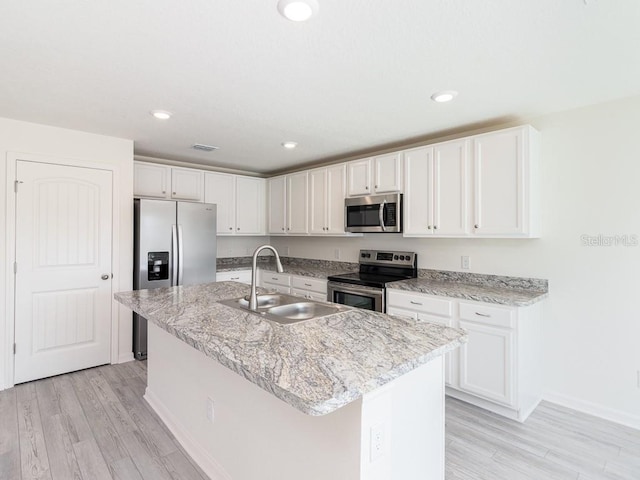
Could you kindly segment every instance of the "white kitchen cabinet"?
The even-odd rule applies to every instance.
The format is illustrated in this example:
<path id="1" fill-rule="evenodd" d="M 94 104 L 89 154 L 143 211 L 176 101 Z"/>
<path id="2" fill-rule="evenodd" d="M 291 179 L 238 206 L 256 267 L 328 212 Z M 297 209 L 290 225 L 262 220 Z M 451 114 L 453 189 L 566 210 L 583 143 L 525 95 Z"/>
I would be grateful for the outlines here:
<path id="1" fill-rule="evenodd" d="M 287 234 L 308 234 L 308 224 L 307 220 L 308 210 L 307 204 L 308 200 L 308 175 L 305 170 L 304 172 L 295 173 L 287 176 L 287 188 L 286 192 L 287 204 Z"/>
<path id="2" fill-rule="evenodd" d="M 286 176 L 281 176 L 267 179 L 268 193 L 268 233 L 273 234 L 286 234 Z"/>
<path id="3" fill-rule="evenodd" d="M 204 198 L 206 203 L 212 203 L 217 205 L 217 235 L 265 235 L 265 179 L 220 173 L 206 172 L 204 180 L 205 188 Z"/>
<path id="4" fill-rule="evenodd" d="M 274 292 L 286 294 L 291 294 L 291 277 L 289 274 L 277 273 L 272 271 L 260 269 L 259 272 L 259 285 L 271 292 Z"/>
<path id="5" fill-rule="evenodd" d="M 504 237 L 539 237 L 538 190 L 538 133 L 530 126 L 522 126 L 471 137 L 473 156 L 473 233 L 477 236 Z"/>
<path id="6" fill-rule="evenodd" d="M 134 165 L 134 196 L 141 197 L 194 201 L 199 202 L 203 202 L 204 176 L 202 171 L 194 169 L 171 167 L 163 165 L 135 162 Z"/>
<path id="7" fill-rule="evenodd" d="M 234 281 L 251 285 L 251 270 L 237 270 L 239 271 L 217 272 L 216 275 L 216 281 Z"/>
<path id="8" fill-rule="evenodd" d="M 538 302 L 530 306 L 514 307 L 449 298 L 391 289 L 387 289 L 387 313 L 417 320 L 429 321 L 456 328 L 464 328 L 468 333 L 468 342 L 445 357 L 445 381 L 447 385 L 447 394 L 515 420 L 524 421 L 540 402 L 542 395 L 542 380 L 541 359 L 543 302 Z"/>
<path id="9" fill-rule="evenodd" d="M 344 164 L 311 170 L 308 174 L 309 196 L 309 233 L 313 235 L 345 235 L 344 222 L 344 201 L 346 194 L 346 168 Z"/>
<path id="10" fill-rule="evenodd" d="M 403 161 L 402 152 L 396 152 L 370 158 L 353 161 L 347 164 L 348 172 L 348 187 L 347 192 L 349 196 L 352 196 L 394 192 L 401 192 L 403 184 L 402 171 L 402 165 Z"/>
<path id="11" fill-rule="evenodd" d="M 308 200 L 308 173 L 305 171 L 288 175 L 268 179 L 269 199 L 268 204 L 269 216 L 268 229 L 270 234 L 308 234 L 307 210 Z"/>
<path id="12" fill-rule="evenodd" d="M 450 327 L 454 327 L 454 301 L 444 298 L 388 289 L 387 292 L 387 314 L 410 318 L 421 321 L 426 321 Z M 445 385 L 455 385 L 457 378 L 456 372 L 457 360 L 457 355 L 454 352 L 445 354 Z"/>
<path id="13" fill-rule="evenodd" d="M 405 193 L 404 197 L 405 227 L 404 232 L 405 236 L 464 236 L 468 234 L 468 172 L 469 168 L 468 155 L 468 141 L 463 139 L 404 151 L 405 165 Z"/>
<path id="14" fill-rule="evenodd" d="M 202 202 L 204 197 L 204 172 L 196 169 L 180 168 L 171 167 L 171 199 L 178 200 L 184 200 Z"/>
<path id="15" fill-rule="evenodd" d="M 301 276 L 291 275 L 291 293 L 294 295 L 303 297 L 307 299 L 326 302 L 327 300 L 327 280 Z"/>
<path id="16" fill-rule="evenodd" d="M 134 195 L 137 197 L 160 198 L 158 199 L 170 198 L 171 167 L 147 163 L 134 162 Z"/>

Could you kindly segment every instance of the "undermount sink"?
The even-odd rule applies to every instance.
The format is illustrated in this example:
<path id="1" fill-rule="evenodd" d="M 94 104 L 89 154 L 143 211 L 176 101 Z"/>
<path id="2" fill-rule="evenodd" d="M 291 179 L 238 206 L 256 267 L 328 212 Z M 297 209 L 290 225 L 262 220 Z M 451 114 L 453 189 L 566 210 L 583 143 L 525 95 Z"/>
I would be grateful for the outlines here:
<path id="1" fill-rule="evenodd" d="M 347 310 L 346 306 L 330 303 L 325 303 L 308 300 L 303 300 L 299 297 L 283 294 L 266 294 L 257 296 L 258 302 L 258 308 L 255 310 L 249 310 L 249 301 L 244 297 L 219 302 L 228 306 L 255 314 L 281 324 L 291 324 L 306 320 L 315 319 Z"/>

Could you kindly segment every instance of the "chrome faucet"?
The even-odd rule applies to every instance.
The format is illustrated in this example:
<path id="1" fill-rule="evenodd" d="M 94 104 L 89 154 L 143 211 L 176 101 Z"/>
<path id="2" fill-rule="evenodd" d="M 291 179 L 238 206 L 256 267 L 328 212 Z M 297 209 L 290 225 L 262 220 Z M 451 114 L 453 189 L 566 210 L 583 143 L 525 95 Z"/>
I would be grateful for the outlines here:
<path id="1" fill-rule="evenodd" d="M 274 254 L 276 259 L 276 264 L 278 273 L 283 273 L 284 271 L 280 259 L 279 255 L 275 248 L 269 245 L 262 245 L 257 248 L 254 253 L 252 259 L 252 266 L 251 289 L 249 299 L 249 309 L 255 311 L 258 306 L 256 290 L 257 278 L 257 257 L 260 252 L 265 249 L 271 250 Z"/>

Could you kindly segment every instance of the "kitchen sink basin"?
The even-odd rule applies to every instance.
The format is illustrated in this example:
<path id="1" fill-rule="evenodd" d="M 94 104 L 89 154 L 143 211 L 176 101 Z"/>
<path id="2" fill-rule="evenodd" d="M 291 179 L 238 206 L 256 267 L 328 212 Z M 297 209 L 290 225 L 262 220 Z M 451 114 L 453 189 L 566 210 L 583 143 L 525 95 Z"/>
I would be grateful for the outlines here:
<path id="1" fill-rule="evenodd" d="M 248 309 L 249 302 L 246 297 L 222 301 L 220 303 L 234 308 L 253 313 L 262 317 L 281 324 L 290 324 L 322 317 L 332 314 L 348 310 L 348 307 L 336 304 L 319 302 L 308 300 L 303 300 L 299 297 L 283 294 L 266 294 L 257 296 L 258 304 L 258 308 L 254 311 Z"/>

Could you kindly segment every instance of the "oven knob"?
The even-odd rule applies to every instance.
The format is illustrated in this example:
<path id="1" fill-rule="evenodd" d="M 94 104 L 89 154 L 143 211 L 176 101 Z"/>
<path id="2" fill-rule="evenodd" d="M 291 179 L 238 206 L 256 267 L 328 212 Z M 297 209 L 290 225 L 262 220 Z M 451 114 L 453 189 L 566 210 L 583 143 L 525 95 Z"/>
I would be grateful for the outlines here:
<path id="1" fill-rule="evenodd" d="M 365 253 L 361 253 L 361 257 L 364 258 L 366 258 L 366 254 Z"/>
<path id="2" fill-rule="evenodd" d="M 398 260 L 399 256 L 398 258 L 398 255 L 394 255 L 394 260 Z"/>
<path id="3" fill-rule="evenodd" d="M 403 255 L 401 255 L 400 258 L 400 260 L 405 260 L 405 256 Z"/>
<path id="4" fill-rule="evenodd" d="M 367 258 L 370 258 L 371 256 L 370 252 L 369 254 L 368 252 L 366 255 Z"/>

